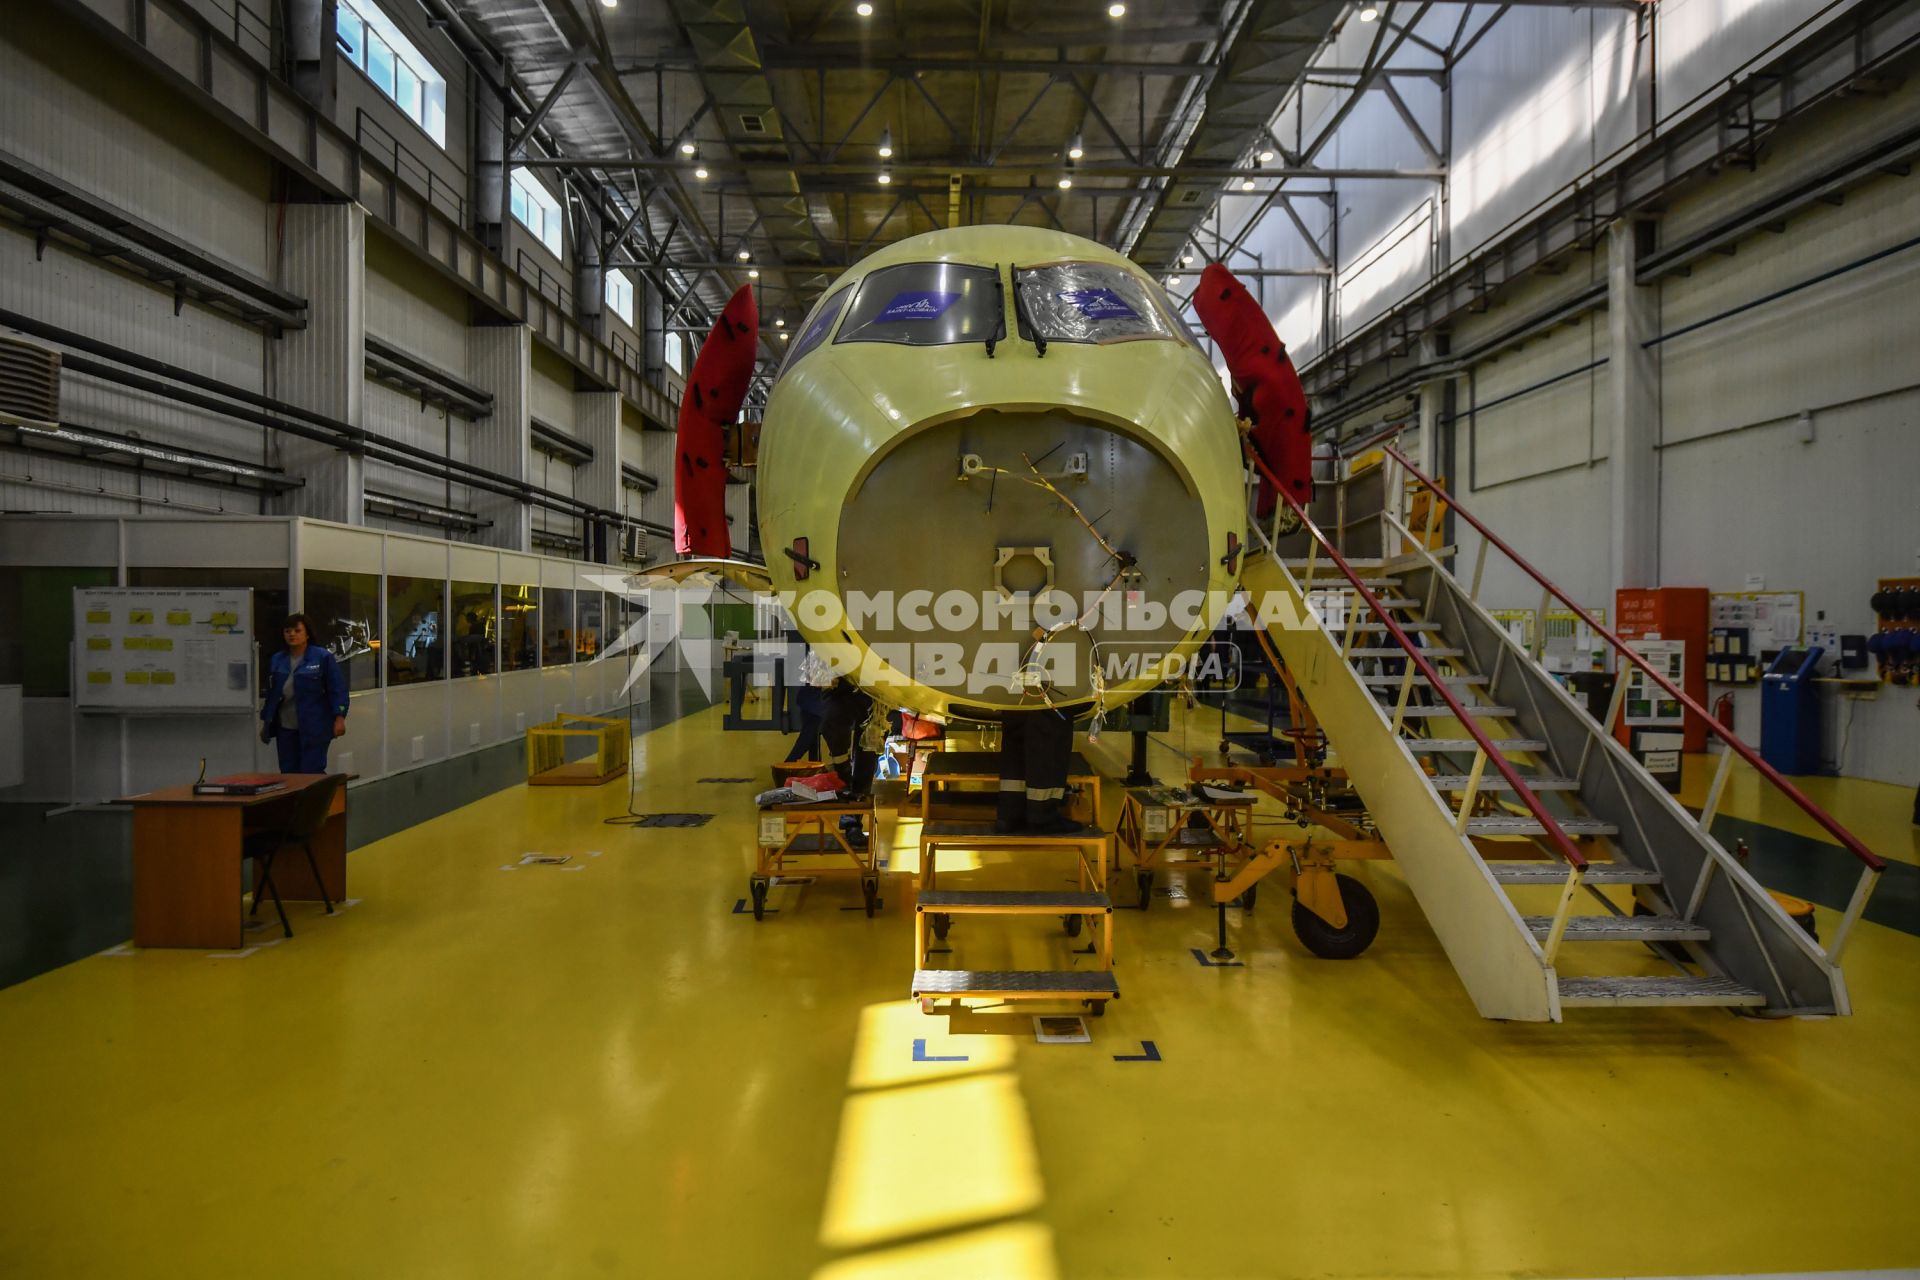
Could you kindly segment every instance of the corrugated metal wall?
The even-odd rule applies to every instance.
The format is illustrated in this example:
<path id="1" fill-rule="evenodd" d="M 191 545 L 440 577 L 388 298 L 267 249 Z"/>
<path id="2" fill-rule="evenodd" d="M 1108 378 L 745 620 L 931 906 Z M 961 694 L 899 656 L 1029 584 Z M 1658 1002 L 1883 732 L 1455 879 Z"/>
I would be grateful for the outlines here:
<path id="1" fill-rule="evenodd" d="M 272 354 L 270 394 L 348 424 L 360 426 L 365 378 L 365 211 L 355 204 L 291 204 L 284 210 L 283 273 L 287 286 L 308 299 L 307 326 L 278 340 Z M 305 477 L 306 485 L 283 500 L 283 511 L 353 524 L 361 520 L 363 468 L 360 460 L 331 446 L 283 435 L 278 442 L 280 463 L 291 473 Z"/>
<path id="2" fill-rule="evenodd" d="M 470 380 L 494 397 L 493 415 L 470 429 L 471 461 L 491 471 L 519 480 L 529 480 L 532 454 L 529 442 L 529 389 L 531 354 L 531 331 L 524 325 L 471 327 L 466 334 Z M 472 498 L 475 510 L 494 523 L 479 538 L 484 544 L 514 550 L 528 550 L 531 524 L 526 506 L 515 499 L 475 489 Z"/>

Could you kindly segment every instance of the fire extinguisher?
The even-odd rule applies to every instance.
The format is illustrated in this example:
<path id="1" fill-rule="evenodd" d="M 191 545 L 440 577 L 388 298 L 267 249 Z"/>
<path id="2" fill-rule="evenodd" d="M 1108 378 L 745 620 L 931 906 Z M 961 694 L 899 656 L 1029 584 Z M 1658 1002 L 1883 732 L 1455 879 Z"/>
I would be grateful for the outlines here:
<path id="1" fill-rule="evenodd" d="M 1724 692 L 1716 701 L 1714 707 L 1714 716 L 1719 725 L 1729 733 L 1734 732 L 1734 699 L 1731 692 Z"/>

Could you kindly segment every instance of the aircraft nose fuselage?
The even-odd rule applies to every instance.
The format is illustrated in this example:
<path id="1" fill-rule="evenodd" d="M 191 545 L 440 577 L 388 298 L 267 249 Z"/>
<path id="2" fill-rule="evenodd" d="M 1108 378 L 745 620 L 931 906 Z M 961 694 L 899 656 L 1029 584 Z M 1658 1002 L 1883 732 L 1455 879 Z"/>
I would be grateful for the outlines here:
<path id="1" fill-rule="evenodd" d="M 887 703 L 941 716 L 982 717 L 1010 709 L 1120 704 L 1157 683 L 1210 632 L 1234 583 L 1245 512 L 1240 455 L 1232 411 L 1218 378 L 1155 284 L 1128 261 L 1081 238 L 1028 228 L 979 227 L 919 235 L 865 261 L 830 292 L 804 326 L 769 399 L 758 455 L 761 543 L 776 587 L 791 596 L 802 635 Z"/>

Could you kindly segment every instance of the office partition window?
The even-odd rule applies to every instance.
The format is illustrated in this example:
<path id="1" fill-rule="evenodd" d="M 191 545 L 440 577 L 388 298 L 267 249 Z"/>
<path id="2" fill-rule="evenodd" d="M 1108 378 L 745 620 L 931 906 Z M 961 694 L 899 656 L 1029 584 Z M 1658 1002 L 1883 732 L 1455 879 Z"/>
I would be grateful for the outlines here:
<path id="1" fill-rule="evenodd" d="M 312 639 L 327 648 L 343 666 L 351 692 L 372 689 L 380 685 L 378 660 L 380 601 L 380 575 L 313 569 L 303 574 L 304 611 L 312 624 Z M 281 647 L 276 635 L 273 647 L 276 652 Z"/>
<path id="2" fill-rule="evenodd" d="M 575 660 L 574 592 L 570 589 L 547 587 L 542 590 L 541 626 L 542 644 L 542 665 L 549 667 L 570 664 Z"/>
<path id="3" fill-rule="evenodd" d="M 500 662 L 502 671 L 530 670 L 539 666 L 540 609 L 539 588 L 530 585 L 502 584 L 500 588 Z"/>
<path id="4" fill-rule="evenodd" d="M 456 581 L 452 585 L 450 616 L 451 646 L 450 672 L 454 678 L 490 674 L 498 670 L 499 614 L 496 583 Z"/>
<path id="5" fill-rule="evenodd" d="M 446 635 L 445 596 L 447 584 L 444 579 L 401 576 L 389 576 L 386 580 L 387 618 L 385 642 L 383 646 L 388 687 L 446 678 Z"/>

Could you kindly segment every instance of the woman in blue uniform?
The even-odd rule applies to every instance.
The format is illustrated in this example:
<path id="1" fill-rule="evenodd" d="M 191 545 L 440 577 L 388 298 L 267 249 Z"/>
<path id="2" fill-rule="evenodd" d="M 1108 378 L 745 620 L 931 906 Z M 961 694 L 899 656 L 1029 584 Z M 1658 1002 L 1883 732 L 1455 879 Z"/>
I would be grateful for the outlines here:
<path id="1" fill-rule="evenodd" d="M 272 657 L 262 718 L 261 741 L 276 743 L 281 773 L 327 773 L 327 753 L 332 740 L 345 734 L 345 719 L 349 706 L 347 682 L 339 663 L 329 651 L 312 642 L 306 615 L 295 612 L 282 623 L 286 648 Z"/>

